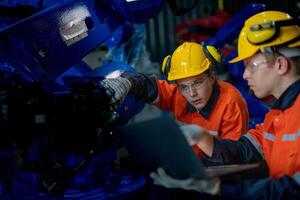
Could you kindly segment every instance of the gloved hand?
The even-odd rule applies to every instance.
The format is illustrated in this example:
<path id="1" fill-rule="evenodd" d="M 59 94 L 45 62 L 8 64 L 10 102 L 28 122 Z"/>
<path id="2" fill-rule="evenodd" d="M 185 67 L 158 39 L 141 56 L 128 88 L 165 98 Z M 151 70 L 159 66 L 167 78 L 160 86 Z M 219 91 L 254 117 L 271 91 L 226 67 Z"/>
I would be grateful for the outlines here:
<path id="1" fill-rule="evenodd" d="M 132 86 L 131 82 L 127 79 L 120 76 L 119 77 L 113 78 L 104 79 L 104 80 L 100 82 L 101 86 L 102 86 L 106 89 L 106 93 L 110 96 L 111 96 L 111 99 L 109 103 L 110 105 L 110 109 L 112 110 L 116 110 L 118 107 L 124 100 L 130 90 Z"/>
<path id="2" fill-rule="evenodd" d="M 188 142 L 190 145 L 194 145 L 198 143 L 201 139 L 206 130 L 205 130 L 201 127 L 197 125 L 183 125 L 179 127 L 186 138 Z"/>
<path id="3" fill-rule="evenodd" d="M 163 186 L 167 188 L 175 188 L 179 189 L 192 190 L 194 191 L 207 193 L 212 195 L 216 195 L 220 193 L 220 184 L 221 182 L 219 178 L 207 179 L 196 180 L 192 178 L 185 179 L 183 180 L 175 179 L 168 175 L 162 168 L 158 168 L 156 173 L 154 172 L 150 173 L 150 177 L 154 180 L 154 184 Z"/>

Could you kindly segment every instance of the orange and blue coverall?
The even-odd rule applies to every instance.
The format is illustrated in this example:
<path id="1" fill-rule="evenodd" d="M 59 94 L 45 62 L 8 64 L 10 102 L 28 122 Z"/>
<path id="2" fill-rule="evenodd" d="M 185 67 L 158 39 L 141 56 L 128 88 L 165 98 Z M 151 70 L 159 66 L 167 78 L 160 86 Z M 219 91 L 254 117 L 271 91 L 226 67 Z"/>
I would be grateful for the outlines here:
<path id="1" fill-rule="evenodd" d="M 207 129 L 211 132 L 210 133 L 223 139 L 227 139 L 238 140 L 242 134 L 246 132 L 248 128 L 249 116 L 248 117 L 247 105 L 243 98 L 237 89 L 229 83 L 221 81 L 217 81 L 213 89 L 212 95 L 207 105 L 199 112 L 184 98 L 176 84 L 171 84 L 164 80 L 157 80 L 153 77 L 149 77 L 139 73 L 127 73 L 121 74 L 130 80 L 133 86 L 131 90 L 137 98 L 149 103 L 152 103 L 158 96 L 158 102 L 156 101 L 155 105 L 164 110 L 172 112 L 178 121 L 188 124 L 195 124 Z"/>
<path id="2" fill-rule="evenodd" d="M 270 172 L 270 178 L 248 181 L 244 181 L 236 185 L 229 185 L 223 184 L 221 188 L 222 198 L 227 199 L 300 199 L 300 113 L 300 80 L 298 80 L 287 89 L 276 102 L 273 107 L 266 115 L 263 124 L 257 125 L 255 129 L 250 130 L 237 141 L 223 140 L 214 137 L 214 148 L 212 157 L 203 159 L 208 163 L 211 162 L 215 164 L 226 164 L 249 163 L 253 162 L 255 158 L 260 156 L 264 157 Z"/>
<path id="3" fill-rule="evenodd" d="M 225 139 L 238 140 L 242 134 L 247 132 L 249 118 L 247 109 L 247 105 L 240 93 L 235 87 L 228 83 L 221 81 L 216 81 L 213 90 L 212 95 L 207 105 L 201 110 L 199 112 L 184 98 L 176 84 L 171 84 L 164 80 L 157 80 L 153 77 L 149 77 L 139 73 L 125 73 L 121 76 L 128 78 L 133 85 L 131 90 L 137 98 L 145 101 L 151 103 L 158 98 L 155 104 L 158 107 L 164 110 L 172 112 L 178 121 L 188 124 L 195 124 L 207 129 L 213 135 Z M 195 152 L 199 157 L 204 157 L 202 152 L 195 144 L 193 148 Z"/>
<path id="4" fill-rule="evenodd" d="M 187 101 L 182 95 L 176 84 L 170 84 L 163 80 L 157 80 L 158 96 L 158 101 L 155 105 L 164 110 L 171 111 L 176 119 L 181 122 L 188 124 L 195 124 L 207 129 L 212 135 L 217 136 L 223 139 L 227 139 L 238 140 L 242 134 L 246 132 L 248 125 L 248 121 L 249 119 L 247 109 L 247 105 L 238 90 L 228 83 L 221 81 L 217 81 L 215 85 L 210 99 L 207 105 L 201 110 L 199 112 L 191 105 Z"/>

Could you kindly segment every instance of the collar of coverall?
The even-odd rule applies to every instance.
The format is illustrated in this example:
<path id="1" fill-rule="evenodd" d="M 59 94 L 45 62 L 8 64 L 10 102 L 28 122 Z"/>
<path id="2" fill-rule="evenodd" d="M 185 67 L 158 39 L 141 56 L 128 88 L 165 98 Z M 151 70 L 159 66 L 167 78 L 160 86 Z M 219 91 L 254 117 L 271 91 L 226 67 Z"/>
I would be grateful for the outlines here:
<path id="1" fill-rule="evenodd" d="M 272 106 L 273 109 L 277 109 L 284 110 L 288 108 L 293 105 L 293 104 L 298 96 L 300 91 L 300 80 L 299 80 L 295 82 L 286 89 L 284 93 L 280 96 L 278 100 L 276 100 Z"/>
<path id="2" fill-rule="evenodd" d="M 188 104 L 187 112 L 197 112 L 206 119 L 208 119 L 217 101 L 219 96 L 220 90 L 217 84 L 218 83 L 214 84 L 212 94 L 206 106 L 198 112 L 196 108 L 190 104 Z"/>

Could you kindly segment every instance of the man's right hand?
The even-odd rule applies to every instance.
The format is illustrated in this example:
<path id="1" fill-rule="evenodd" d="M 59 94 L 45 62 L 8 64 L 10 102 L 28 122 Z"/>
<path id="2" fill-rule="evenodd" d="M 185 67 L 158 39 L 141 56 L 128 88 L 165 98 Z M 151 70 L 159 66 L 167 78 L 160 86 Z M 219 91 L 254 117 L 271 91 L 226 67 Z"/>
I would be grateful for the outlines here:
<path id="1" fill-rule="evenodd" d="M 208 133 L 210 132 L 198 125 L 187 124 L 189 125 L 183 125 L 179 127 L 190 145 L 196 145 L 209 157 L 211 157 L 213 152 L 214 140 L 213 136 Z"/>
<path id="2" fill-rule="evenodd" d="M 120 77 L 104 79 L 100 83 L 100 85 L 104 87 L 107 95 L 109 95 L 111 98 L 110 103 L 109 101 L 111 111 L 112 110 L 116 110 L 121 103 L 122 103 L 129 92 L 132 86 L 131 82 L 126 78 L 119 76 Z"/>
<path id="3" fill-rule="evenodd" d="M 187 140 L 190 145 L 194 145 L 198 143 L 201 139 L 203 135 L 205 132 L 205 130 L 201 127 L 197 125 L 190 124 L 179 126 L 183 134 Z"/>

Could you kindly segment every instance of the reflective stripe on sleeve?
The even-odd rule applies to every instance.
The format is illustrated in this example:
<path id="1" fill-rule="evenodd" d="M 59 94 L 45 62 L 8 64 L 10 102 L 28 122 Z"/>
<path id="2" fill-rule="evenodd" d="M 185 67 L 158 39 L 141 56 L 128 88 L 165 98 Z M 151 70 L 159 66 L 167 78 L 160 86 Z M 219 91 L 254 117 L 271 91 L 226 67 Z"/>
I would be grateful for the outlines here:
<path id="1" fill-rule="evenodd" d="M 264 139 L 265 139 L 269 140 L 273 142 L 275 141 L 275 136 L 272 134 L 266 132 L 265 131 L 263 135 Z"/>
<path id="2" fill-rule="evenodd" d="M 260 146 L 254 138 L 253 140 L 253 137 L 248 133 L 240 137 L 244 137 L 248 139 L 260 154 L 264 159 L 264 156 L 262 150 Z"/>
<path id="3" fill-rule="evenodd" d="M 295 141 L 300 135 L 300 131 L 296 132 L 298 133 L 292 134 L 286 134 L 282 135 L 282 141 Z"/>

